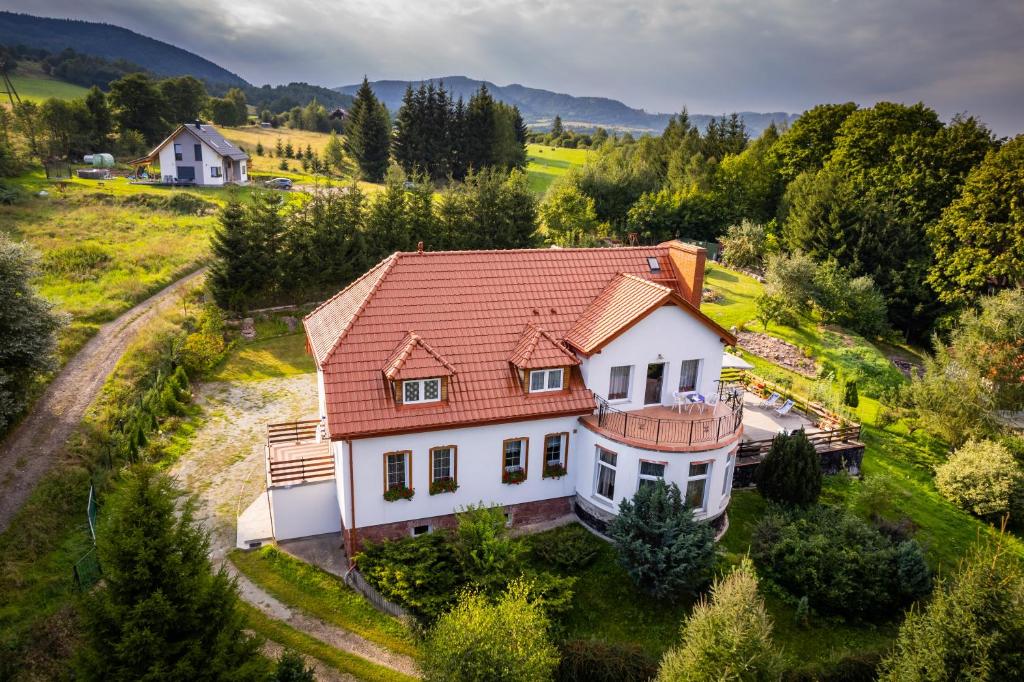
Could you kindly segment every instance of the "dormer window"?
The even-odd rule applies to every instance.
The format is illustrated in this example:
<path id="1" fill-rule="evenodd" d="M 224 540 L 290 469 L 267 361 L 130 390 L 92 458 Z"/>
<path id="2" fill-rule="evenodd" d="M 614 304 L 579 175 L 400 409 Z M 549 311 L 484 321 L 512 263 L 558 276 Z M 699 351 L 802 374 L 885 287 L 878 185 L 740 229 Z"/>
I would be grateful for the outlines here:
<path id="1" fill-rule="evenodd" d="M 561 390 L 564 384 L 564 368 L 558 368 L 556 369 L 549 369 L 533 370 L 529 372 L 529 389 L 531 393 Z"/>
<path id="2" fill-rule="evenodd" d="M 430 378 L 432 379 L 410 380 L 406 380 L 402 382 L 402 390 L 403 402 L 406 404 L 436 402 L 441 400 L 441 378 Z"/>

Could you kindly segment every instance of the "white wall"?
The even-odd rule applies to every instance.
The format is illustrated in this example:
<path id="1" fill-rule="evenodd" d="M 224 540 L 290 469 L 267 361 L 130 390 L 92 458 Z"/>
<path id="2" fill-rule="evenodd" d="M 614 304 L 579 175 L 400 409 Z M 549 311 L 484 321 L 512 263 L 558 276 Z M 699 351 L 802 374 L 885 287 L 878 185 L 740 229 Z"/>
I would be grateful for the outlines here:
<path id="1" fill-rule="evenodd" d="M 580 425 L 575 448 L 572 453 L 577 463 L 573 477 L 577 493 L 600 508 L 615 513 L 621 500 L 633 497 L 639 486 L 639 468 L 641 460 L 666 463 L 665 472 L 665 482 L 676 483 L 685 496 L 690 462 L 711 461 L 710 481 L 707 488 L 706 507 L 702 512 L 696 514 L 698 518 L 712 518 L 717 516 L 727 507 L 731 494 L 731 479 L 726 486 L 727 459 L 732 451 L 737 447 L 736 443 L 713 450 L 689 453 L 652 451 L 626 445 L 600 435 Z M 615 486 L 615 495 L 612 505 L 595 495 L 597 445 L 617 454 Z"/>
<path id="2" fill-rule="evenodd" d="M 165 179 L 169 176 L 177 179 L 177 166 L 191 166 L 196 169 L 195 180 L 197 184 L 205 186 L 214 186 L 223 185 L 226 179 L 223 173 L 223 159 L 219 153 L 211 147 L 186 131 L 182 131 L 160 150 L 159 157 L 161 179 Z M 182 161 L 176 161 L 174 155 L 174 143 L 180 144 L 182 148 Z M 194 144 L 201 144 L 202 161 L 195 161 Z M 214 166 L 222 169 L 222 177 L 214 177 L 211 170 Z"/>
<path id="3" fill-rule="evenodd" d="M 569 496 L 575 493 L 574 457 L 576 433 L 582 430 L 575 416 L 354 440 L 352 444 L 356 506 L 355 528 L 450 514 L 466 504 L 479 502 L 513 504 Z M 415 492 L 412 500 L 384 501 L 384 452 L 412 450 L 412 486 Z M 446 445 L 457 445 L 457 491 L 431 496 L 429 492 L 429 448 Z M 528 480 L 516 485 L 502 484 L 503 439 L 529 437 Z M 558 479 L 542 479 L 544 455 L 543 446 L 545 434 L 569 432 L 568 475 Z M 348 451 L 345 443 L 335 442 L 334 447 L 338 464 L 339 500 L 347 529 L 349 521 Z"/>
<path id="4" fill-rule="evenodd" d="M 335 480 L 301 484 L 287 487 L 276 487 L 268 489 L 271 505 L 274 535 L 279 540 L 336 532 L 341 529 Z"/>
<path id="5" fill-rule="evenodd" d="M 724 345 L 717 334 L 677 306 L 671 305 L 658 308 L 591 357 L 583 359 L 581 370 L 587 386 L 598 396 L 608 397 L 611 367 L 628 365 L 632 366 L 630 399 L 612 402 L 616 409 L 631 410 L 643 407 L 648 363 L 666 362 L 661 404 L 671 405 L 673 401 L 672 393 L 678 389 L 682 360 L 701 359 L 696 389 L 705 396 L 718 391 L 716 382 L 720 377 Z"/>

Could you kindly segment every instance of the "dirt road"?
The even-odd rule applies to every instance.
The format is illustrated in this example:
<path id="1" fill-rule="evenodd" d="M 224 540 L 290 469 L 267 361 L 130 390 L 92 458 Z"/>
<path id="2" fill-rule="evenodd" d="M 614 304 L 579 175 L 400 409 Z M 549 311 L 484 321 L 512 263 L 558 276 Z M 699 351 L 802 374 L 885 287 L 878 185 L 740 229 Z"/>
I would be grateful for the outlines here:
<path id="1" fill-rule="evenodd" d="M 5 530 L 41 478 L 58 459 L 69 438 L 81 421 L 87 408 L 100 391 L 104 382 L 128 346 L 160 310 L 180 303 L 176 294 L 206 271 L 200 270 L 181 279 L 129 310 L 113 321 L 102 326 L 99 331 L 56 376 L 40 399 L 36 401 L 29 414 L 0 446 L 0 532 Z"/>

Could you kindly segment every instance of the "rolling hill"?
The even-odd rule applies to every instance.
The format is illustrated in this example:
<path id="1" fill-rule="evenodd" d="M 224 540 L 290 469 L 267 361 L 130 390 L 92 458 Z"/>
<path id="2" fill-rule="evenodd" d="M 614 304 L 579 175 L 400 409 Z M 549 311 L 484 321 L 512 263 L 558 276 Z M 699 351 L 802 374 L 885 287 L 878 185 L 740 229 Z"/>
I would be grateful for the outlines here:
<path id="1" fill-rule="evenodd" d="M 212 83 L 247 87 L 247 82 L 239 76 L 206 59 L 186 50 L 114 25 L 82 21 L 39 17 L 23 14 L 0 11 L 0 44 L 16 45 L 20 44 L 55 52 L 68 48 L 110 60 L 123 59 L 141 66 L 157 75 L 170 76 L 189 74 Z"/>
<path id="2" fill-rule="evenodd" d="M 630 107 L 621 101 L 602 97 L 581 97 L 515 84 L 504 86 L 463 76 L 428 79 L 424 82 L 444 83 L 446 88 L 457 97 L 469 98 L 484 83 L 495 98 L 520 109 L 528 125 L 538 128 L 546 128 L 557 114 L 569 128 L 585 129 L 600 126 L 616 129 L 646 132 L 661 132 L 672 114 L 652 113 Z M 399 108 L 407 85 L 417 86 L 420 81 L 379 80 L 370 83 L 375 93 L 393 112 Z M 756 112 L 739 112 L 752 135 L 757 135 L 772 122 L 779 124 L 793 121 L 797 115 L 783 112 L 760 113 Z M 690 119 L 695 125 L 704 128 L 712 115 L 690 113 Z M 353 95 L 360 85 L 356 84 L 335 88 L 340 92 Z"/>

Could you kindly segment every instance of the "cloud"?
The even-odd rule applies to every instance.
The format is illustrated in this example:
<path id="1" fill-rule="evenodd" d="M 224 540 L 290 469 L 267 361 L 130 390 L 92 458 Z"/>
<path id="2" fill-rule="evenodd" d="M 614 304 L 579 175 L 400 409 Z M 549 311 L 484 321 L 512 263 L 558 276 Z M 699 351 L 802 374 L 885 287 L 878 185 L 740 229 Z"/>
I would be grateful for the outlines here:
<path id="1" fill-rule="evenodd" d="M 856 2 L 809 0 L 684 0 L 680 1 L 568 0 L 319 0 L 179 0 L 173 3 L 142 3 L 132 0 L 5 0 L 10 9 L 49 16 L 63 16 L 114 23 L 190 49 L 258 83 L 302 80 L 331 86 L 355 82 L 362 77 L 414 79 L 459 74 L 505 83 L 516 82 L 575 94 L 610 96 L 652 111 L 676 111 L 685 105 L 695 112 L 718 113 L 736 110 L 799 111 L 822 101 L 924 101 L 947 116 L 963 110 L 978 114 L 1002 134 L 1024 131 L 1024 40 L 1024 3 L 1014 0 L 971 3 L 960 0 L 863 0 Z"/>

